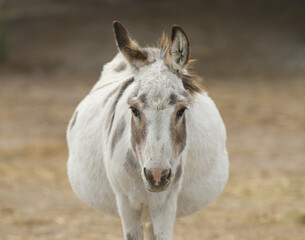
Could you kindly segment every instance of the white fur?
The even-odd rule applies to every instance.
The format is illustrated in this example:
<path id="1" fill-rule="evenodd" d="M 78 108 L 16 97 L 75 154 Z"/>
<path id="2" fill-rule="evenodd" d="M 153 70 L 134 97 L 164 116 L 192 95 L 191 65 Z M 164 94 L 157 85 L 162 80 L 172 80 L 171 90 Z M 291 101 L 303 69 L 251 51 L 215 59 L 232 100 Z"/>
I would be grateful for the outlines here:
<path id="1" fill-rule="evenodd" d="M 171 147 L 169 133 L 169 120 L 175 107 L 166 105 L 166 100 L 171 92 L 179 93 L 184 90 L 181 80 L 166 67 L 160 59 L 135 73 L 120 52 L 113 60 L 105 65 L 101 77 L 92 90 L 79 105 L 76 110 L 78 112 L 75 124 L 70 131 L 72 119 L 67 130 L 67 137 L 69 150 L 68 169 L 69 180 L 75 193 L 85 202 L 99 211 L 121 218 L 126 240 L 129 233 L 135 239 L 142 239 L 141 226 L 141 220 L 151 222 L 153 226 L 150 231 L 151 238 L 171 240 L 175 218 L 191 214 L 201 209 L 213 201 L 222 191 L 227 181 L 229 164 L 226 148 L 226 136 L 225 127 L 216 106 L 207 93 L 196 94 L 188 107 L 186 114 L 187 144 L 179 159 L 175 159 Z M 129 174 L 124 166 L 128 149 L 132 149 L 130 140 L 131 136 L 130 122 L 131 114 L 127 101 L 137 90 L 146 94 L 153 107 L 145 110 L 145 116 L 151 124 L 147 128 L 147 142 L 142 153 L 137 156 L 140 168 L 153 162 L 163 166 L 170 165 L 174 172 L 179 162 L 183 165 L 183 176 L 177 185 L 170 184 L 167 190 L 157 193 L 149 192 L 142 178 L 135 174 Z M 117 104 L 113 127 L 109 137 L 106 120 L 116 95 L 112 95 L 104 106 L 105 99 L 110 92 L 131 76 L 135 76 L 135 81 L 126 90 Z M 125 119 L 126 128 L 112 155 L 110 149 L 111 141 L 114 130 L 121 119 Z M 124 61 L 128 67 L 123 72 L 114 72 L 115 66 Z"/>

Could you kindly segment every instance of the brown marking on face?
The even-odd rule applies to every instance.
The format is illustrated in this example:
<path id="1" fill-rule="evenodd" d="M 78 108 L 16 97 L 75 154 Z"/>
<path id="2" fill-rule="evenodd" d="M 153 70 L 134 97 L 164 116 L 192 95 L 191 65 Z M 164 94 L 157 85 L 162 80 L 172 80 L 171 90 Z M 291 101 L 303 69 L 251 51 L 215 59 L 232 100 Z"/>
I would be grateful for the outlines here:
<path id="1" fill-rule="evenodd" d="M 186 130 L 186 126 L 185 113 L 181 118 L 177 120 L 176 117 L 176 111 L 175 114 L 173 114 L 170 125 L 171 137 L 172 144 L 173 148 L 174 155 L 177 159 L 181 153 L 184 149 L 186 144 L 186 139 L 187 135 Z"/>
<path id="2" fill-rule="evenodd" d="M 124 164 L 124 168 L 127 169 L 125 170 L 131 174 L 133 174 L 137 173 L 141 174 L 140 171 L 140 166 L 133 153 L 132 150 L 128 149 L 126 156 L 126 160 Z"/>
<path id="3" fill-rule="evenodd" d="M 74 126 L 75 124 L 77 119 L 78 111 L 75 111 L 72 117 L 71 125 L 70 126 L 70 131 Z"/>
<path id="4" fill-rule="evenodd" d="M 186 91 L 181 93 L 181 95 L 185 98 L 180 97 L 180 99 L 177 94 L 172 93 L 169 98 L 169 105 L 176 105 L 176 109 L 177 107 L 179 108 L 186 107 L 189 103 L 190 101 L 189 96 Z"/>
<path id="5" fill-rule="evenodd" d="M 174 183 L 178 182 L 181 177 L 182 173 L 182 164 L 180 163 L 177 167 L 175 175 L 175 178 L 173 183 Z"/>
<path id="6" fill-rule="evenodd" d="M 131 120 L 131 140 L 132 146 L 135 152 L 138 153 L 138 150 L 144 145 L 146 136 L 146 120 L 144 114 L 140 112 L 140 117 L 135 117 L 132 113 Z"/>
<path id="7" fill-rule="evenodd" d="M 111 131 L 115 115 L 116 106 L 122 96 L 124 92 L 131 83 L 133 83 L 134 79 L 133 77 L 124 82 L 119 91 L 113 103 L 111 109 L 110 107 L 110 112 L 107 121 L 107 126 L 109 130 L 108 131 L 108 137 Z"/>
<path id="8" fill-rule="evenodd" d="M 178 97 L 176 94 L 172 93 L 170 96 L 170 99 L 169 104 L 171 105 L 175 105 L 177 103 Z"/>
<path id="9" fill-rule="evenodd" d="M 122 118 L 116 127 L 116 128 L 113 134 L 111 144 L 111 154 L 113 154 L 114 149 L 117 144 L 122 137 L 126 126 L 126 124 L 124 120 L 124 118 Z"/>
<path id="10" fill-rule="evenodd" d="M 143 107 L 144 109 L 148 107 L 147 97 L 146 94 L 141 94 L 138 99 L 139 99 L 139 100 L 143 105 Z"/>
<path id="11" fill-rule="evenodd" d="M 146 98 L 146 94 L 142 94 L 139 96 L 139 100 L 144 104 L 146 103 L 147 99 Z"/>
<path id="12" fill-rule="evenodd" d="M 119 72 L 120 72 L 126 69 L 127 66 L 125 62 L 121 62 L 114 70 L 114 71 Z"/>

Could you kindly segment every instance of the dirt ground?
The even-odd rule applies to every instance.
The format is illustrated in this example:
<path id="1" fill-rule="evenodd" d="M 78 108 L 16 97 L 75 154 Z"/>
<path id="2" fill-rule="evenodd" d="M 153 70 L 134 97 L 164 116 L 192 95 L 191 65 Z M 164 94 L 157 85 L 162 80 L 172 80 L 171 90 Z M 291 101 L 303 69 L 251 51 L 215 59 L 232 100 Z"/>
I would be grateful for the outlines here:
<path id="1" fill-rule="evenodd" d="M 7 240 L 71 240 L 123 239 L 120 221 L 97 212 L 80 201 L 71 190 L 66 173 L 67 148 L 65 138 L 66 126 L 76 106 L 88 92 L 98 77 L 103 64 L 111 59 L 116 51 L 111 28 L 112 19 L 120 19 L 141 44 L 153 43 L 164 29 L 168 31 L 172 23 L 180 23 L 188 34 L 191 42 L 192 56 L 198 59 L 195 69 L 204 76 L 207 90 L 218 106 L 227 128 L 230 160 L 230 179 L 222 195 L 207 208 L 191 216 L 176 220 L 174 239 L 244 240 L 305 240 L 305 67 L 304 8 L 297 7 L 291 8 L 280 4 L 273 8 L 265 5 L 251 5 L 250 10 L 244 5 L 216 4 L 220 2 L 206 1 L 203 5 L 181 2 L 172 10 L 172 2 L 138 3 L 129 8 L 128 2 L 121 5 L 106 5 L 92 0 L 92 5 L 83 3 L 76 6 L 72 1 L 45 1 L 45 5 L 40 5 L 34 0 L 35 6 L 20 6 L 20 0 L 14 0 L 8 9 L 7 36 L 8 56 L 6 61 L 0 63 L 0 239 Z M 20 18 L 11 18 L 17 14 Z"/>

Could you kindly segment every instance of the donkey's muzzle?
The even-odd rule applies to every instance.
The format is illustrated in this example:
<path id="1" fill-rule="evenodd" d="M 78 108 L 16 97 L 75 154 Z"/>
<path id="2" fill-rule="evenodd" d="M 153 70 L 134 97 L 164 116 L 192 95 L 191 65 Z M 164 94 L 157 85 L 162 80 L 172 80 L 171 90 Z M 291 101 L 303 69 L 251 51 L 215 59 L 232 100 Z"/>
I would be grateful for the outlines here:
<path id="1" fill-rule="evenodd" d="M 171 170 L 170 168 L 166 169 L 155 168 L 147 169 L 149 168 L 144 168 L 144 175 L 146 179 L 148 186 L 148 190 L 154 192 L 160 192 L 165 190 L 170 181 L 171 177 Z"/>

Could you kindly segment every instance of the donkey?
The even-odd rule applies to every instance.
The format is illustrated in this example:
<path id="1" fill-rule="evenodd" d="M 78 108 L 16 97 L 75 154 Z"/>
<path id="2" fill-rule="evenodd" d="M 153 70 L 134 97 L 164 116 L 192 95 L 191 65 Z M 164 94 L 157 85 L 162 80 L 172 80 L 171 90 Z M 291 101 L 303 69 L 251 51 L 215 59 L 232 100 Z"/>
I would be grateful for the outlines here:
<path id="1" fill-rule="evenodd" d="M 226 146 L 226 130 L 220 115 L 214 103 L 201 86 L 201 79 L 187 70 L 191 62 L 188 37 L 180 26 L 173 25 L 170 40 L 163 34 L 157 48 L 142 48 L 132 39 L 124 26 L 118 22 L 114 22 L 113 26 L 116 43 L 119 52 L 112 61 L 104 65 L 101 77 L 91 91 L 77 107 L 68 126 L 67 137 L 69 151 L 68 174 L 71 185 L 77 196 L 89 205 L 99 211 L 121 219 L 125 240 L 136 240 L 143 239 L 142 224 L 147 225 L 147 238 L 153 240 L 172 240 L 175 218 L 191 214 L 201 209 L 213 201 L 222 191 L 227 181 L 229 164 Z"/>

